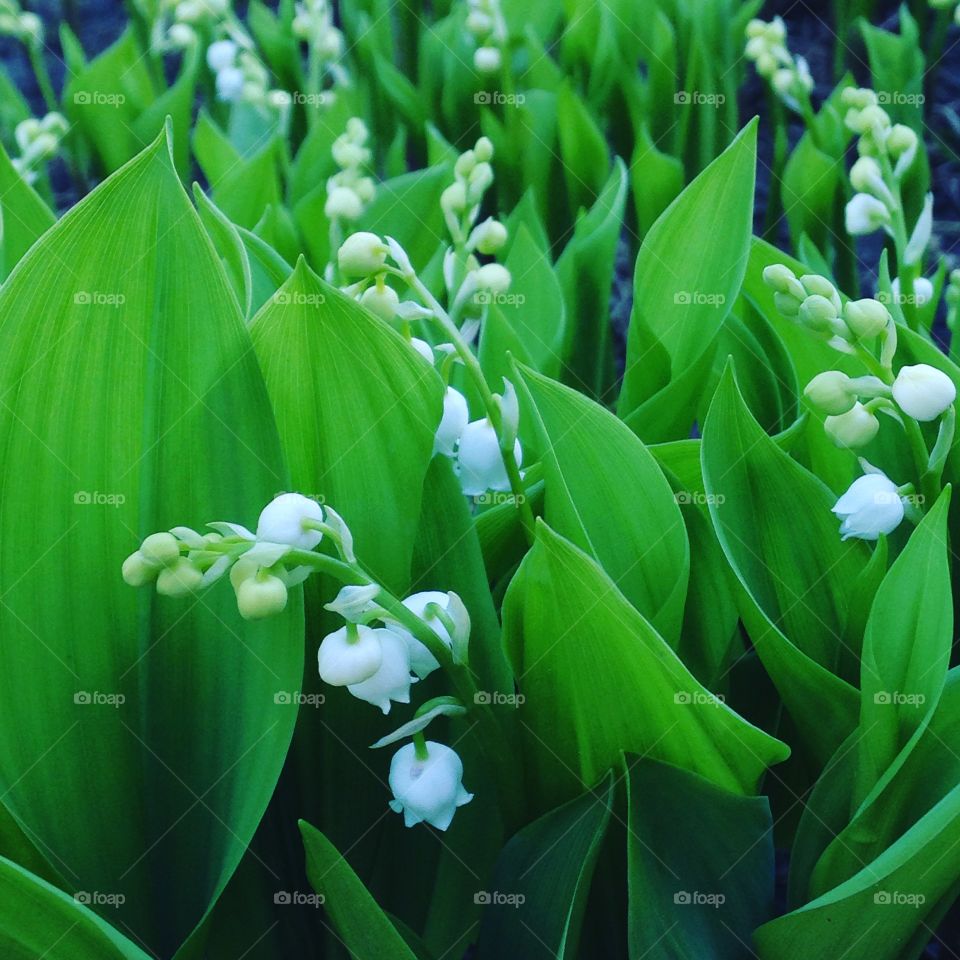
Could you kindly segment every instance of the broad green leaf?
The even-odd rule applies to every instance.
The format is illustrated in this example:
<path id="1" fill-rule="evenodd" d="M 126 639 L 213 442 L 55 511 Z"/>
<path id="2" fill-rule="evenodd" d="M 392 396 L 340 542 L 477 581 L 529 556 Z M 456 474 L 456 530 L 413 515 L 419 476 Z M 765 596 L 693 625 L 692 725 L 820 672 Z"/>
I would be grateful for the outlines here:
<path id="1" fill-rule="evenodd" d="M 22 177 L 13 166 L 5 150 L 0 146 L 0 280 L 4 279 L 30 247 L 55 221 L 54 215 L 36 192 Z"/>
<path id="2" fill-rule="evenodd" d="M 345 519 L 353 534 L 357 555 L 390 589 L 403 590 L 409 585 L 411 555 L 419 517 L 423 484 L 432 451 L 434 433 L 441 414 L 441 386 L 438 376 L 395 331 L 311 272 L 301 258 L 292 276 L 254 319 L 250 330 L 277 419 L 295 488 L 323 499 Z"/>
<path id="3" fill-rule="evenodd" d="M 689 570 L 689 548 L 684 524 L 676 497 L 653 456 L 630 430 L 612 414 L 583 395 L 522 367 L 520 384 L 539 432 L 546 484 L 545 518 L 552 528 L 594 557 L 624 594 L 673 647 L 679 641 Z"/>
<path id="4" fill-rule="evenodd" d="M 307 874 L 314 889 L 323 899 L 323 905 L 343 943 L 353 960 L 416 960 L 416 956 L 344 858 L 322 833 L 301 819 L 300 828 L 306 854 Z"/>
<path id="5" fill-rule="evenodd" d="M 267 143 L 252 156 L 238 158 L 215 177 L 205 170 L 210 180 L 213 200 L 228 218 L 239 226 L 251 229 L 257 224 L 268 207 L 280 201 L 281 193 L 278 171 L 278 146 L 272 141 Z"/>
<path id="6" fill-rule="evenodd" d="M 218 258 L 178 180 L 162 137 L 70 211 L 31 249 L 0 291 L 0 388 L 5 487 L 0 514 L 0 584 L 6 600 L 0 613 L 0 781 L 8 809 L 29 834 L 40 836 L 51 862 L 84 889 L 122 895 L 125 901 L 108 914 L 160 954 L 171 955 L 199 923 L 238 864 L 273 791 L 295 722 L 296 706 L 275 702 L 276 692 L 300 689 L 303 620 L 296 592 L 283 616 L 253 625 L 240 619 L 230 585 L 222 582 L 191 599 L 175 600 L 124 585 L 118 566 L 146 534 L 180 524 L 200 529 L 211 520 L 228 519 L 254 525 L 259 510 L 287 481 L 274 422 L 252 347 Z M 158 875 L 177 896 L 157 896 Z M 50 283 L 50 264 L 59 264 L 58 283 Z M 64 803 L 63 783 L 71 784 L 70 802 Z"/>
<path id="7" fill-rule="evenodd" d="M 603 570 L 587 555 L 539 521 L 536 542 L 523 561 L 506 594 L 503 611 L 505 642 L 524 701 L 520 722 L 525 738 L 524 758 L 528 788 L 543 809 L 567 799 L 598 782 L 605 772 L 618 766 L 622 750 L 636 752 L 691 770 L 721 787 L 739 793 L 752 793 L 767 766 L 786 758 L 788 748 L 741 718 L 699 683 L 644 617 L 630 604 Z"/>
<path id="8" fill-rule="evenodd" d="M 687 960 L 741 960 L 753 930 L 772 915 L 774 869 L 772 819 L 768 799 L 728 792 L 694 774 L 658 761 L 625 756 L 628 790 L 628 824 L 629 948 L 631 957 L 658 956 Z"/>
<path id="9" fill-rule="evenodd" d="M 204 193 L 198 184 L 194 184 L 193 192 L 201 220 L 214 246 L 220 255 L 241 309 L 246 318 L 251 318 L 253 284 L 250 262 L 246 249 L 237 228 Z"/>
<path id="10" fill-rule="evenodd" d="M 680 193 L 684 184 L 683 164 L 677 158 L 659 150 L 650 136 L 647 126 L 643 125 L 637 138 L 635 150 L 630 162 L 631 184 L 638 226 L 641 237 L 645 235 L 667 207 Z"/>
<path id="11" fill-rule="evenodd" d="M 570 960 L 578 956 L 579 934 L 594 869 L 614 801 L 614 778 L 610 774 L 594 791 L 590 791 L 547 813 L 518 832 L 501 851 L 490 883 L 493 891 L 480 894 L 486 904 L 480 926 L 477 950 L 478 960 L 496 960 L 506 955 Z"/>
<path id="12" fill-rule="evenodd" d="M 99 892 L 79 891 L 71 897 L 7 859 L 0 857 L 0 946 L 5 960 L 88 960 L 148 960 L 148 955 L 85 905 L 94 902 Z"/>
<path id="13" fill-rule="evenodd" d="M 722 548 L 744 592 L 741 613 L 759 655 L 810 748 L 824 764 L 855 725 L 858 697 L 853 685 L 859 652 L 844 645 L 843 636 L 854 585 L 870 554 L 862 541 L 841 542 L 837 522 L 831 510 L 835 500 L 824 485 L 779 448 L 748 413 L 729 366 L 714 398 L 704 429 L 702 449 L 703 472 L 711 516 Z"/>
<path id="14" fill-rule="evenodd" d="M 697 359 L 713 341 L 737 295 L 745 273 L 751 240 L 754 184 L 756 121 L 743 129 L 728 148 L 674 200 L 648 232 L 641 247 L 635 270 L 633 318 L 638 319 L 659 339 L 671 357 L 674 377 Z M 628 333 L 626 367 L 618 411 L 622 417 L 628 415 L 649 396 L 642 356 L 643 345 L 633 323 Z"/>
<path id="15" fill-rule="evenodd" d="M 860 748 L 859 797 L 870 790 L 898 754 L 925 728 L 937 706 L 946 677 L 953 637 L 953 613 L 948 554 L 947 514 L 950 500 L 949 487 L 917 528 L 881 583 L 867 622 L 862 655 L 860 725 L 863 732 Z"/>
<path id="16" fill-rule="evenodd" d="M 588 209 L 595 201 L 607 177 L 610 161 L 606 141 L 586 106 L 567 83 L 560 87 L 557 96 L 557 127 L 560 150 L 567 189 L 567 201 L 573 213 L 581 209 Z"/>

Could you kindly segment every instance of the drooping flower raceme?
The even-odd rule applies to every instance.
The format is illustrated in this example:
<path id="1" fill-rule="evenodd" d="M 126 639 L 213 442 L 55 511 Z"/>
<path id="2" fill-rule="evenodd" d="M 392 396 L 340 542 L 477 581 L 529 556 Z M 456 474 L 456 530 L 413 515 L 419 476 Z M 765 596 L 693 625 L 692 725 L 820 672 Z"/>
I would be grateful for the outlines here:
<path id="1" fill-rule="evenodd" d="M 871 473 L 858 478 L 839 499 L 831 511 L 842 520 L 840 531 L 843 539 L 856 538 L 873 541 L 878 539 L 880 535 L 892 533 L 903 520 L 905 511 L 903 500 L 897 486 L 882 473 Z"/>
<path id="2" fill-rule="evenodd" d="M 463 765 L 455 751 L 445 745 L 431 741 L 425 741 L 421 744 L 409 743 L 400 748 L 392 759 L 389 776 L 389 785 L 395 797 L 389 804 L 392 810 L 403 814 L 405 825 L 409 827 L 424 822 L 444 831 L 449 827 L 457 808 L 469 802 L 474 797 L 462 786 Z M 418 749 L 424 754 L 418 757 Z"/>

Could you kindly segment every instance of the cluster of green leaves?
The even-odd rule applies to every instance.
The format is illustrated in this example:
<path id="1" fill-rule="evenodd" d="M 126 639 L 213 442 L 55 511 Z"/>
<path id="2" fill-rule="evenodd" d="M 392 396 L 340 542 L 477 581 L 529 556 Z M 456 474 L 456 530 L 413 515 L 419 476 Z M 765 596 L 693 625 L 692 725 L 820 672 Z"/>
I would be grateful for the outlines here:
<path id="1" fill-rule="evenodd" d="M 843 276 L 842 252 L 830 245 L 848 140 L 832 95 L 786 164 L 782 193 L 797 260 L 753 235 L 757 122 L 736 130 L 741 34 L 758 3 L 506 3 L 514 100 L 474 71 L 461 5 L 409 6 L 371 0 L 341 7 L 356 80 L 313 114 L 295 109 L 289 131 L 265 108 L 217 103 L 201 56 L 185 56 L 170 84 L 144 59 L 141 23 L 91 62 L 65 27 L 69 167 L 80 184 L 108 177 L 58 218 L 46 174 L 30 185 L 0 148 L 0 431 L 4 451 L 0 516 L 0 941 L 3 957 L 57 960 L 330 957 L 438 960 L 443 957 L 644 957 L 915 959 L 960 891 L 960 678 L 951 663 L 955 585 L 949 560 L 960 458 L 947 456 L 944 491 L 915 529 L 874 545 L 840 540 L 830 508 L 860 470 L 852 452 L 832 447 L 800 391 L 836 354 L 781 317 L 761 274 L 773 262 Z M 315 577 L 276 619 L 243 622 L 227 588 L 176 603 L 124 586 L 118 565 L 147 532 L 224 518 L 250 521 L 280 489 L 322 497 L 348 521 L 363 562 L 390 591 L 456 590 L 471 614 L 470 669 L 500 715 L 515 781 L 506 797 L 470 717 L 436 721 L 462 756 L 472 800 L 443 835 L 403 825 L 386 807 L 386 758 L 366 747 L 398 726 L 316 677 L 316 645 L 338 622 L 323 606 L 339 585 Z M 510 298 L 489 306 L 476 348 L 487 382 L 515 384 L 535 537 L 527 543 L 514 503 L 468 504 L 448 459 L 432 456 L 443 383 L 393 328 L 321 278 L 334 253 L 324 208 L 332 145 L 352 115 L 369 121 L 381 180 L 359 227 L 398 239 L 437 297 L 447 239 L 439 201 L 459 148 L 484 132 L 495 144 L 496 213 L 509 227 Z M 252 0 L 248 26 L 273 74 L 290 91 L 305 83 L 288 0 L 274 10 Z M 900 36 L 864 28 L 877 87 L 913 82 L 915 37 L 905 13 Z M 636 256 L 624 371 L 617 375 L 609 309 L 617 255 Z M 903 361 L 933 364 L 960 386 L 960 370 L 921 333 L 900 329 Z M 894 477 L 911 472 L 905 452 L 879 438 L 866 454 Z M 790 856 L 787 909 L 776 906 L 774 849 Z M 10 87 L 9 122 L 22 120 L 27 107 Z"/>

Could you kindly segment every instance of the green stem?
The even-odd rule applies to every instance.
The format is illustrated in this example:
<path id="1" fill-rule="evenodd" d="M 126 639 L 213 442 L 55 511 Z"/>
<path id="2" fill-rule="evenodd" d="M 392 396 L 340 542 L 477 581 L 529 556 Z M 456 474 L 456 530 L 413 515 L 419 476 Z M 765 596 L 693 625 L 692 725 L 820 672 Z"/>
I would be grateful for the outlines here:
<path id="1" fill-rule="evenodd" d="M 412 287 L 433 312 L 446 337 L 450 340 L 467 370 L 479 393 L 487 416 L 501 440 L 500 447 L 505 468 L 527 540 L 532 545 L 535 535 L 535 519 L 528 500 L 512 444 L 503 443 L 502 419 L 500 409 L 488 384 L 478 360 L 460 333 L 459 329 L 436 299 L 414 272 L 402 274 L 407 283 Z"/>

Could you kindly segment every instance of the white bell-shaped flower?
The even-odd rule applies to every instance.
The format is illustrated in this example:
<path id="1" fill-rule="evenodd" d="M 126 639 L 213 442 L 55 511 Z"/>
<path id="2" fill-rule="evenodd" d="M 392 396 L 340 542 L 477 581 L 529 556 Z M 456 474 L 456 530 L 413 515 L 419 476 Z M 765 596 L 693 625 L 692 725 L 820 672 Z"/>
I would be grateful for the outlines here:
<path id="1" fill-rule="evenodd" d="M 865 193 L 857 193 L 847 204 L 845 210 L 845 225 L 847 233 L 853 236 L 872 234 L 890 222 L 890 214 L 885 204 L 877 198 Z"/>
<path id="2" fill-rule="evenodd" d="M 441 830 L 447 830 L 457 808 L 471 801 L 473 797 L 462 785 L 463 765 L 457 753 L 445 745 L 426 740 L 427 757 L 418 760 L 414 742 L 405 745 L 393 756 L 388 781 L 395 798 L 389 804 L 393 811 L 403 813 L 405 825 L 411 827 L 423 821 Z"/>
<path id="3" fill-rule="evenodd" d="M 913 280 L 913 300 L 916 306 L 921 307 L 930 302 L 934 295 L 934 288 L 932 283 L 928 278 L 922 277 L 918 277 Z M 898 303 L 906 303 L 905 296 L 901 294 L 901 286 L 899 278 L 894 278 L 891 283 L 891 291 L 894 301 Z"/>
<path id="4" fill-rule="evenodd" d="M 233 40 L 223 39 L 213 43 L 207 48 L 206 58 L 208 66 L 215 74 L 227 68 L 234 66 L 238 51 L 238 46 Z"/>
<path id="5" fill-rule="evenodd" d="M 379 667 L 371 676 L 360 682 L 348 685 L 349 692 L 356 697 L 380 708 L 385 715 L 390 712 L 391 701 L 406 704 L 410 702 L 410 687 L 413 680 L 410 671 L 410 659 L 407 645 L 404 638 L 387 629 L 370 630 L 376 635 L 381 648 L 381 662 Z"/>
<path id="6" fill-rule="evenodd" d="M 444 610 L 448 609 L 450 601 L 449 595 L 439 591 L 425 591 L 410 596 L 402 601 L 404 606 L 427 624 L 438 636 L 443 643 L 452 649 L 453 641 L 443 622 L 436 616 L 429 617 L 425 615 L 426 607 L 430 604 L 435 604 Z M 421 680 L 441 666 L 428 648 L 403 627 L 398 625 L 391 625 L 390 629 L 403 639 L 408 648 L 410 668 Z"/>
<path id="7" fill-rule="evenodd" d="M 333 686 L 347 686 L 360 683 L 372 677 L 380 669 L 383 659 L 381 636 L 385 631 L 359 625 L 349 624 L 344 627 L 327 635 L 321 643 L 318 652 L 318 667 L 321 680 Z"/>
<path id="8" fill-rule="evenodd" d="M 314 500 L 297 493 L 284 493 L 272 500 L 262 511 L 259 518 L 256 534 L 257 540 L 288 545 L 294 549 L 311 550 L 321 541 L 323 535 L 320 531 L 304 528 L 303 522 L 307 520 L 322 522 L 324 518 L 323 511 L 319 503 Z"/>
<path id="9" fill-rule="evenodd" d="M 463 493 L 468 496 L 478 496 L 488 491 L 506 492 L 511 489 L 508 475 L 504 466 L 497 433 L 488 419 L 481 419 L 467 424 L 461 436 L 458 450 L 457 463 Z M 519 466 L 522 454 L 520 443 L 517 439 L 514 444 L 514 456 Z"/>
<path id="10" fill-rule="evenodd" d="M 924 422 L 935 420 L 953 403 L 956 397 L 956 388 L 952 380 L 943 372 L 927 364 L 918 364 L 901 368 L 892 386 L 894 400 L 906 414 L 916 420 Z"/>
<path id="11" fill-rule="evenodd" d="M 844 540 L 852 537 L 867 540 L 877 540 L 881 534 L 890 534 L 904 518 L 904 505 L 896 485 L 882 473 L 871 473 L 857 479 L 839 499 L 831 511 L 842 520 L 840 532 Z"/>
<path id="12" fill-rule="evenodd" d="M 243 93 L 245 85 L 245 76 L 241 67 L 229 66 L 217 72 L 215 85 L 218 99 L 225 102 L 234 102 L 240 99 Z"/>
<path id="13" fill-rule="evenodd" d="M 455 454 L 456 447 L 469 421 L 469 412 L 466 398 L 456 389 L 448 386 L 444 396 L 442 417 L 436 432 L 434 446 L 434 454 L 441 454 L 452 458 Z"/>

